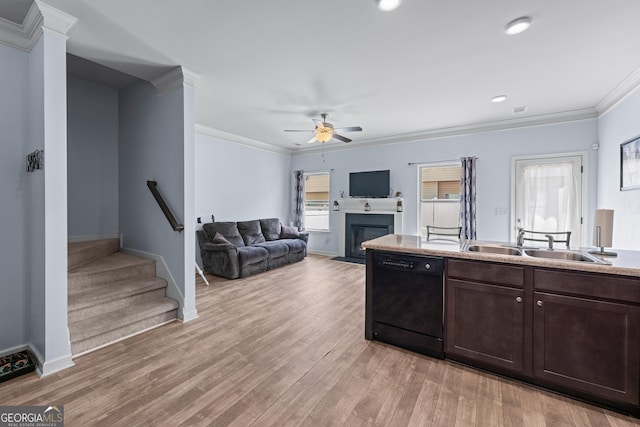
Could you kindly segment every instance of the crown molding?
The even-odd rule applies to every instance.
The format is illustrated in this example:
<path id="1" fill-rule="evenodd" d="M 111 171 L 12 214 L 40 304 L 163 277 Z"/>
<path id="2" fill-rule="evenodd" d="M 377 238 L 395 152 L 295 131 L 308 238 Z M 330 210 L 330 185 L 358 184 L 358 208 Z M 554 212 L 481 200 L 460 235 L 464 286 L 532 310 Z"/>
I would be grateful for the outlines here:
<path id="1" fill-rule="evenodd" d="M 600 115 L 604 114 L 610 110 L 634 91 L 640 86 L 640 66 L 626 78 L 608 94 L 597 104 L 595 108 Z"/>
<path id="2" fill-rule="evenodd" d="M 29 52 L 42 33 L 42 24 L 43 18 L 37 4 L 33 2 L 22 24 L 18 24 L 0 17 L 0 43 L 7 45 L 26 52 Z"/>
<path id="3" fill-rule="evenodd" d="M 38 7 L 43 18 L 43 28 L 49 30 L 65 35 L 78 20 L 74 17 L 39 0 L 35 0 L 34 2 Z"/>
<path id="4" fill-rule="evenodd" d="M 444 128 L 420 132 L 401 134 L 387 137 L 367 139 L 347 144 L 332 144 L 297 150 L 292 153 L 293 156 L 302 155 L 324 151 L 340 151 L 361 148 L 364 144 L 368 147 L 398 143 L 404 143 L 455 136 L 506 130 L 526 127 L 539 126 L 557 123 L 593 119 L 598 117 L 597 111 L 593 108 L 520 118 Z"/>
<path id="5" fill-rule="evenodd" d="M 41 35 L 44 29 L 66 35 L 70 28 L 77 22 L 77 18 L 67 14 L 40 1 L 36 0 L 32 4 L 22 24 L 18 24 L 0 17 L 0 43 L 7 45 L 26 52 L 32 51 L 31 50 Z"/>
<path id="6" fill-rule="evenodd" d="M 274 145 L 266 143 L 250 138 L 230 133 L 202 125 L 196 124 L 195 127 L 195 132 L 215 138 L 248 146 L 280 154 L 291 155 L 292 151 L 291 150 Z"/>
<path id="7" fill-rule="evenodd" d="M 183 85 L 188 85 L 195 88 L 196 82 L 200 77 L 198 74 L 182 66 L 178 66 L 170 71 L 154 79 L 149 82 L 156 88 L 158 96 L 171 92 L 176 89 L 183 87 Z"/>

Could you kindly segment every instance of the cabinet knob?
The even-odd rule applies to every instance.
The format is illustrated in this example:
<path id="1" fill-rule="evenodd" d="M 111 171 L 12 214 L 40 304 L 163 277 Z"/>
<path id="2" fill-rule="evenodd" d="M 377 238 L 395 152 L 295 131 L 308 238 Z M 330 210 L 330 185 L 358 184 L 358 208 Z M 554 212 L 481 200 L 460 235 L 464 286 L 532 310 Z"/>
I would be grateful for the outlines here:
<path id="1" fill-rule="evenodd" d="M 517 303 L 521 303 L 522 301 L 522 299 L 519 295 L 517 298 L 516 296 L 516 301 Z"/>
<path id="2" fill-rule="evenodd" d="M 537 304 L 537 306 L 541 307 L 543 306 L 543 302 L 540 300 L 538 300 L 536 304 Z"/>

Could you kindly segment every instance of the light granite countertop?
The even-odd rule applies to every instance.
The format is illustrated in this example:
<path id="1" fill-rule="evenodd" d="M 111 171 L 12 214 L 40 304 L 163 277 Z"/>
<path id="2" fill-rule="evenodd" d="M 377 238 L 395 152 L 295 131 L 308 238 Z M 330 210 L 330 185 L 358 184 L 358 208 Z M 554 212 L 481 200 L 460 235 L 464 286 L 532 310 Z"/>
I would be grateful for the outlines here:
<path id="1" fill-rule="evenodd" d="M 389 234 L 372 240 L 362 242 L 362 248 L 414 254 L 438 256 L 461 259 L 478 260 L 563 269 L 587 272 L 592 272 L 627 276 L 640 277 L 640 251 L 625 251 L 613 249 L 619 256 L 602 258 L 610 264 L 598 264 L 587 262 L 557 260 L 524 256 L 505 255 L 481 252 L 465 252 L 461 251 L 462 244 L 445 241 L 432 241 L 426 242 L 421 236 Z M 479 241 L 473 243 L 507 244 L 503 242 L 493 242 Z"/>

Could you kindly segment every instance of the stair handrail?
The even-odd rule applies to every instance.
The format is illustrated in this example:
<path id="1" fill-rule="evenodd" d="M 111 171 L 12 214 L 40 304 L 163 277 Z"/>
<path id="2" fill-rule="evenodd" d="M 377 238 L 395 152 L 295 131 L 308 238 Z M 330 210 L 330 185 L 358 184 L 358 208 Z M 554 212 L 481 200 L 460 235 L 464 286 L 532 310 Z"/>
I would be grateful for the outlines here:
<path id="1" fill-rule="evenodd" d="M 184 229 L 184 224 L 179 224 L 174 215 L 171 211 L 157 188 L 157 182 L 155 181 L 148 180 L 147 185 L 158 204 L 167 219 L 174 231 L 182 232 Z"/>

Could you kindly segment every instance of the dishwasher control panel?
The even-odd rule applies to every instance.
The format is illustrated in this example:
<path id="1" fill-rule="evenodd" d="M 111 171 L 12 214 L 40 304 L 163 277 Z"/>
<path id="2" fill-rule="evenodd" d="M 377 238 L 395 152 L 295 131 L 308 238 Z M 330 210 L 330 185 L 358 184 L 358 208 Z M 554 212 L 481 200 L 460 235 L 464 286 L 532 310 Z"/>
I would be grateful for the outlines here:
<path id="1" fill-rule="evenodd" d="M 444 268 L 444 262 L 442 258 L 400 255 L 384 253 L 377 253 L 374 257 L 374 268 L 384 268 L 405 271 L 410 271 L 418 273 L 437 274 L 441 274 Z"/>

